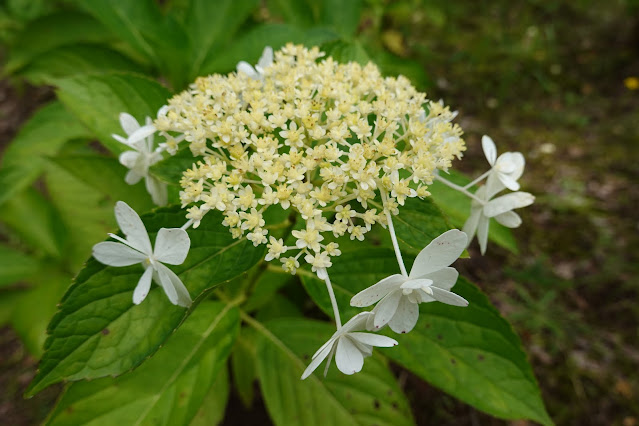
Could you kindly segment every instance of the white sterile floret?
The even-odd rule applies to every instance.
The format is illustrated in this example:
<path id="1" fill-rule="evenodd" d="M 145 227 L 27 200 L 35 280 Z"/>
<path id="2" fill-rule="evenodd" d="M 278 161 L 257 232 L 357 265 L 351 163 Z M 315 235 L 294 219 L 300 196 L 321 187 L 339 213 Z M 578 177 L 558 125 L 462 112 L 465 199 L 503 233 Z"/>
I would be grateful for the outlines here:
<path id="1" fill-rule="evenodd" d="M 255 80 L 263 79 L 265 67 L 266 68 L 273 64 L 273 50 L 270 46 L 266 46 L 255 68 L 245 61 L 240 61 L 237 65 L 237 72 L 240 73 L 240 72 L 244 73 L 251 78 Z"/>
<path id="2" fill-rule="evenodd" d="M 480 247 L 481 254 L 485 253 L 487 244 L 490 219 L 493 218 L 499 223 L 509 228 L 515 228 L 520 226 L 522 221 L 519 215 L 511 210 L 525 207 L 533 204 L 535 198 L 532 194 L 525 192 L 515 192 L 504 195 L 491 200 L 488 194 L 488 183 L 478 189 L 475 194 L 478 199 L 483 201 L 483 204 L 474 199 L 471 204 L 471 214 L 464 225 L 463 230 L 468 236 L 470 242 L 476 234 Z"/>
<path id="3" fill-rule="evenodd" d="M 136 212 L 124 202 L 118 201 L 115 207 L 115 214 L 117 222 L 126 239 L 113 234 L 108 234 L 119 242 L 106 241 L 96 244 L 93 248 L 93 256 L 100 262 L 109 266 L 117 267 L 134 265 L 140 263 L 145 269 L 133 293 L 133 303 L 140 304 L 149 293 L 152 280 L 162 287 L 172 304 L 188 307 L 192 302 L 188 291 L 178 276 L 162 263 L 178 265 L 183 263 L 187 256 L 190 246 L 190 240 L 188 234 L 183 229 L 175 228 L 170 229 L 161 228 L 158 232 L 153 250 L 150 240 L 144 224 Z"/>
<path id="4" fill-rule="evenodd" d="M 144 177 L 146 188 L 155 204 L 161 206 L 167 204 L 167 185 L 161 182 L 153 176 L 149 174 L 149 167 L 162 160 L 161 150 L 154 147 L 154 133 L 157 131 L 150 117 L 146 117 L 146 125 L 140 126 L 136 119 L 128 113 L 120 113 L 120 124 L 128 138 L 113 134 L 113 138 L 135 150 L 132 151 L 126 151 L 119 155 L 119 162 L 130 170 L 124 180 L 130 185 L 136 184 Z"/>
<path id="5" fill-rule="evenodd" d="M 328 372 L 333 356 L 335 356 L 336 364 L 338 368 L 342 373 L 350 375 L 361 371 L 364 362 L 364 358 L 370 356 L 374 346 L 381 347 L 392 347 L 398 344 L 394 339 L 386 336 L 357 331 L 358 330 L 366 330 L 366 325 L 367 321 L 373 314 L 370 312 L 362 312 L 350 319 L 346 324 L 337 330 L 329 340 L 317 350 L 301 378 L 303 380 L 310 376 L 315 369 L 328 357 L 324 375 Z"/>
<path id="6" fill-rule="evenodd" d="M 374 317 L 369 318 L 368 326 L 372 329 L 378 329 L 388 324 L 391 329 L 398 333 L 406 333 L 413 329 L 417 321 L 419 313 L 418 303 L 437 301 L 456 306 L 467 306 L 468 302 L 460 296 L 449 291 L 457 281 L 458 273 L 454 268 L 448 266 L 454 262 L 461 254 L 466 246 L 467 240 L 466 233 L 454 229 L 446 232 L 435 239 L 419 253 L 408 276 L 397 274 L 388 277 L 355 295 L 351 300 L 351 305 L 357 307 L 369 306 L 379 301 L 373 310 Z"/>
<path id="7" fill-rule="evenodd" d="M 489 198 L 501 191 L 504 187 L 514 191 L 519 190 L 520 186 L 517 181 L 523 173 L 525 165 L 525 158 L 520 152 L 506 152 L 497 157 L 497 152 L 496 147 L 492 139 L 488 136 L 484 135 L 482 138 L 482 147 L 487 160 L 492 168 L 487 183 Z"/>

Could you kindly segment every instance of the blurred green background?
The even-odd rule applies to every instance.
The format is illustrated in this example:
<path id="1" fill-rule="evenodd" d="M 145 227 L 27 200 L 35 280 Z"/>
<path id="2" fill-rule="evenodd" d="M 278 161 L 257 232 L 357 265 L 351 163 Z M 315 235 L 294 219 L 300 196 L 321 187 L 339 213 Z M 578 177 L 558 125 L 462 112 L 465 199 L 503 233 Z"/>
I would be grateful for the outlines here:
<path id="1" fill-rule="evenodd" d="M 440 2 L 432 0 L 367 0 L 353 39 L 388 73 L 404 73 L 433 99 L 442 99 L 459 113 L 457 120 L 465 131 L 468 150 L 456 167 L 472 175 L 487 168 L 480 144 L 481 135 L 490 134 L 501 151 L 522 151 L 528 160 L 521 187 L 537 196 L 536 204 L 522 212 L 525 224 L 515 232 L 521 251 L 517 257 L 492 244 L 484 258 L 473 248 L 470 260 L 461 265 L 464 274 L 478 283 L 515 327 L 531 359 L 550 414 L 557 424 L 639 426 L 639 304 L 639 186 L 639 2 L 635 0 L 557 0 Z M 51 388 L 27 401 L 20 396 L 35 372 L 36 362 L 11 326 L 0 327 L 0 419 L 9 426 L 40 423 L 54 402 L 60 387 Z M 38 67 L 23 76 L 6 70 L 0 85 L 0 146 L 6 147 L 26 119 L 40 106 L 55 97 Z M 487 416 L 400 371 L 400 379 L 412 403 L 419 424 L 468 425 L 506 423 Z M 25 29 L 45 15 L 74 8 L 69 2 L 4 0 L 0 6 L 0 39 L 4 63 L 25 40 Z M 259 400 L 249 412 L 233 397 L 224 424 L 269 424 Z M 286 13 L 263 3 L 251 17 L 251 22 L 282 22 Z M 163 11 L 180 11 L 181 0 L 161 2 Z M 187 82 L 169 78 L 162 80 L 178 89 Z M 2 228 L 0 238 L 9 238 Z"/>

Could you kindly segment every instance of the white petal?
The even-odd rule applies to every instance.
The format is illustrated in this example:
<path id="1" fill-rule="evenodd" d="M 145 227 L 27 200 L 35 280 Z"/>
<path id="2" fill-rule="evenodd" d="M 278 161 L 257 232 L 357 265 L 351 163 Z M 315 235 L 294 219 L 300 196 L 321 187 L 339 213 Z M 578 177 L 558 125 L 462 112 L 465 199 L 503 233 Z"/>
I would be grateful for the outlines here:
<path id="1" fill-rule="evenodd" d="M 386 296 L 378 303 L 374 309 L 374 325 L 377 330 L 387 324 L 394 316 L 403 293 L 400 289 L 390 293 Z"/>
<path id="2" fill-rule="evenodd" d="M 373 316 L 373 312 L 360 312 L 349 320 L 348 322 L 341 327 L 338 331 L 341 334 L 347 333 L 356 330 L 362 330 L 366 328 L 366 324 L 369 318 Z"/>
<path id="3" fill-rule="evenodd" d="M 397 333 L 406 333 L 411 331 L 414 327 L 418 319 L 419 313 L 419 309 L 418 304 L 410 302 L 405 296 L 398 305 L 396 313 L 388 324 L 393 331 Z"/>
<path id="4" fill-rule="evenodd" d="M 169 110 L 170 109 L 168 105 L 164 105 L 158 110 L 157 114 L 157 118 L 163 117 L 166 116 L 166 115 Z"/>
<path id="5" fill-rule="evenodd" d="M 132 208 L 122 201 L 117 201 L 115 208 L 115 212 L 116 220 L 122 232 L 126 235 L 129 245 L 139 251 L 145 254 L 150 255 L 152 251 L 151 245 L 148 234 L 144 225 L 139 216 Z"/>
<path id="6" fill-rule="evenodd" d="M 143 145 L 135 144 L 138 142 L 143 141 L 149 136 L 155 133 L 156 129 L 154 125 L 145 125 L 136 130 L 134 133 L 129 136 L 128 140 L 128 144 L 132 146 L 135 145 L 148 152 L 148 148 L 141 146 Z"/>
<path id="7" fill-rule="evenodd" d="M 170 280 L 172 287 L 177 295 L 177 305 L 185 307 L 190 307 L 192 300 L 188 291 L 181 280 L 174 272 L 164 265 L 160 263 L 156 263 L 156 269 L 163 271 Z"/>
<path id="8" fill-rule="evenodd" d="M 409 280 L 403 283 L 400 287 L 400 288 L 405 289 L 417 289 L 426 286 L 430 286 L 434 282 L 430 279 L 425 279 L 421 279 Z"/>
<path id="9" fill-rule="evenodd" d="M 480 251 L 482 255 L 485 254 L 487 244 L 489 227 L 490 219 L 482 215 L 479 221 L 477 233 L 477 237 L 480 247 Z"/>
<path id="10" fill-rule="evenodd" d="M 447 267 L 440 270 L 430 274 L 426 277 L 433 281 L 432 287 L 437 287 L 445 290 L 449 290 L 453 287 L 457 280 L 459 273 L 455 268 Z"/>
<path id="11" fill-rule="evenodd" d="M 366 345 L 374 346 L 379 347 L 392 347 L 398 345 L 397 341 L 389 337 L 377 334 L 371 333 L 357 332 L 353 332 L 348 334 L 352 338 Z"/>
<path id="12" fill-rule="evenodd" d="M 456 229 L 452 229 L 442 234 L 434 240 L 417 255 L 409 276 L 411 278 L 417 278 L 446 267 L 453 263 L 462 253 L 467 244 L 468 238 L 467 234 Z"/>
<path id="13" fill-rule="evenodd" d="M 306 369 L 301 377 L 301 381 L 305 379 L 313 372 L 330 353 L 333 345 L 327 345 L 326 343 L 322 346 L 322 350 L 316 353 L 316 355 Z M 331 341 L 327 342 L 328 343 Z"/>
<path id="14" fill-rule="evenodd" d="M 169 229 L 165 228 L 161 228 L 158 233 L 155 241 L 154 256 L 159 262 L 175 265 L 182 264 L 186 258 L 188 254 L 190 246 L 190 238 L 185 230 L 178 228 L 173 228 Z"/>
<path id="15" fill-rule="evenodd" d="M 493 166 L 496 160 L 496 147 L 492 139 L 489 136 L 485 135 L 482 138 L 482 145 L 483 151 L 490 165 Z"/>
<path id="16" fill-rule="evenodd" d="M 521 188 L 518 182 L 508 174 L 504 173 L 498 173 L 498 177 L 505 187 L 513 191 L 517 191 Z"/>
<path id="17" fill-rule="evenodd" d="M 336 365 L 341 372 L 348 375 L 361 371 L 363 364 L 364 358 L 362 353 L 348 337 L 349 336 L 343 336 L 338 339 L 336 352 L 335 355 Z"/>
<path id="18" fill-rule="evenodd" d="M 483 213 L 486 217 L 493 217 L 511 210 L 528 206 L 534 202 L 535 198 L 532 194 L 525 192 L 515 192 L 513 193 L 507 194 L 490 201 L 484 206 Z"/>
<path id="19" fill-rule="evenodd" d="M 126 144 L 128 145 L 127 138 L 125 138 L 119 135 L 115 134 L 111 134 L 112 138 L 116 139 L 117 141 L 121 143 Z"/>
<path id="20" fill-rule="evenodd" d="M 147 267 L 145 271 L 139 280 L 133 294 L 133 303 L 137 305 L 141 303 L 147 296 L 150 290 L 152 279 L 153 271 L 153 267 Z"/>
<path id="21" fill-rule="evenodd" d="M 259 60 L 257 65 L 263 69 L 269 66 L 273 63 L 273 51 L 272 47 L 268 46 L 266 46 Z"/>
<path id="22" fill-rule="evenodd" d="M 500 224 L 509 228 L 516 228 L 520 226 L 522 222 L 522 220 L 518 214 L 512 211 L 510 211 L 495 216 L 494 219 Z"/>
<path id="23" fill-rule="evenodd" d="M 126 151 L 122 153 L 121 153 L 119 157 L 119 162 L 124 166 L 130 169 L 134 168 L 137 162 L 140 155 L 140 153 L 136 151 Z"/>
<path id="24" fill-rule="evenodd" d="M 139 182 L 143 177 L 143 176 L 139 174 L 134 170 L 129 170 L 125 176 L 125 182 L 130 185 L 133 185 Z"/>
<path id="25" fill-rule="evenodd" d="M 467 246 L 471 242 L 477 230 L 478 225 L 481 215 L 483 208 L 473 208 L 469 217 L 461 230 L 468 235 L 468 241 Z"/>
<path id="26" fill-rule="evenodd" d="M 506 173 L 515 180 L 519 179 L 523 173 L 525 166 L 525 159 L 523 155 L 519 152 L 506 152 L 500 156 L 497 160 L 498 168 L 501 172 Z"/>
<path id="27" fill-rule="evenodd" d="M 159 206 L 163 206 L 167 204 L 168 200 L 168 192 L 166 183 L 164 183 L 152 176 L 147 175 L 145 180 L 145 184 L 147 191 L 151 196 L 154 203 Z"/>
<path id="28" fill-rule="evenodd" d="M 437 301 L 451 305 L 458 306 L 468 306 L 468 302 L 462 297 L 454 293 L 441 289 L 437 287 L 430 287 L 433 292 L 433 296 Z"/>
<path id="29" fill-rule="evenodd" d="M 237 72 L 239 73 L 241 72 L 245 74 L 249 77 L 253 79 L 259 79 L 259 75 L 256 71 L 251 65 L 244 61 L 240 61 L 237 65 Z"/>
<path id="30" fill-rule="evenodd" d="M 351 306 L 358 307 L 364 307 L 372 305 L 381 299 L 392 290 L 398 287 L 406 278 L 399 274 L 395 274 L 383 279 L 353 296 L 350 302 Z"/>
<path id="31" fill-rule="evenodd" d="M 132 265 L 143 262 L 146 258 L 146 256 L 138 251 L 122 243 L 109 241 L 107 242 L 100 242 L 93 246 L 93 256 L 100 262 L 107 265 L 119 267 Z"/>
<path id="32" fill-rule="evenodd" d="M 419 290 L 415 290 L 414 293 L 418 292 L 417 293 L 419 294 L 420 302 L 421 303 L 425 303 L 434 302 L 435 300 L 431 295 L 427 294 L 424 290 L 420 289 Z"/>
<path id="33" fill-rule="evenodd" d="M 123 112 L 119 116 L 120 125 L 127 135 L 130 135 L 140 128 L 140 126 L 136 119 L 131 115 L 127 113 Z"/>
<path id="34" fill-rule="evenodd" d="M 503 183 L 499 178 L 500 173 L 493 169 L 488 177 L 485 185 L 478 189 L 475 195 L 481 199 L 488 200 L 498 193 L 502 191 L 505 187 Z"/>
<path id="35" fill-rule="evenodd" d="M 166 272 L 166 269 L 156 266 L 155 270 L 156 274 L 156 281 L 163 289 L 170 302 L 176 306 L 178 302 L 178 297 L 177 292 L 173 285 L 170 278 Z"/>

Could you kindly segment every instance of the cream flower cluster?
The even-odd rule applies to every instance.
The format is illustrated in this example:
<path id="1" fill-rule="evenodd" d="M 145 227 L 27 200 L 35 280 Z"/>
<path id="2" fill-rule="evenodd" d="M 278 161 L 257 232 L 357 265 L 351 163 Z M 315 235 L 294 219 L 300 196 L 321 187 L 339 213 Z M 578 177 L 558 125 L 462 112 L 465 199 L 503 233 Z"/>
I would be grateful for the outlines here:
<path id="1" fill-rule="evenodd" d="M 385 209 L 395 215 L 408 197 L 425 197 L 437 170 L 447 170 L 465 148 L 460 127 L 450 122 L 456 115 L 440 103 L 430 101 L 403 77 L 383 77 L 373 63 L 363 66 L 356 63 L 340 64 L 317 49 L 289 44 L 258 64 L 255 72 L 241 71 L 252 67 L 243 66 L 235 73 L 198 78 L 188 89 L 172 98 L 153 124 L 159 131 L 185 141 L 196 159 L 181 180 L 180 200 L 195 228 L 208 211 L 220 210 L 225 218 L 223 223 L 237 239 L 244 236 L 257 245 L 268 244 L 267 260 L 280 259 L 285 269 L 294 273 L 303 258 L 321 277 L 331 265 L 331 257 L 340 254 L 337 244 L 325 242 L 328 234 L 362 240 L 374 223 L 386 224 Z M 288 246 L 268 233 L 265 211 L 275 205 L 299 212 L 306 224 L 294 232 L 295 246 Z"/>

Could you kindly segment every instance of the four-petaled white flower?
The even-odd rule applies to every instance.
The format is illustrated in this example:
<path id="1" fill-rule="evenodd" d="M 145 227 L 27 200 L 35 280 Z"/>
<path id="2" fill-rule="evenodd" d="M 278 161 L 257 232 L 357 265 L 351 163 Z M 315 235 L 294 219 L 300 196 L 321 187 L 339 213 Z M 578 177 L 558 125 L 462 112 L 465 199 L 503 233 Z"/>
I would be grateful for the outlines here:
<path id="1" fill-rule="evenodd" d="M 475 196 L 484 201 L 483 204 L 474 199 L 471 204 L 471 213 L 463 227 L 463 231 L 469 236 L 469 243 L 476 234 L 480 247 L 481 254 L 484 254 L 486 250 L 490 218 L 494 218 L 499 223 L 510 228 L 515 228 L 521 225 L 522 221 L 518 214 L 512 211 L 513 209 L 522 208 L 532 204 L 536 198 L 532 194 L 520 191 L 507 194 L 491 200 L 488 190 L 489 185 L 487 183 L 476 191 Z"/>
<path id="2" fill-rule="evenodd" d="M 351 318 L 348 322 L 338 329 L 328 341 L 318 349 L 316 353 L 313 355 L 312 360 L 302 375 L 301 379 L 304 380 L 328 357 L 324 375 L 326 375 L 333 356 L 335 356 L 336 364 L 338 368 L 342 373 L 350 375 L 361 371 L 363 366 L 364 358 L 370 356 L 374 346 L 381 347 L 392 347 L 398 344 L 396 340 L 386 336 L 356 331 L 359 330 L 365 330 L 367 321 L 373 314 L 370 312 L 362 312 Z"/>
<path id="3" fill-rule="evenodd" d="M 96 244 L 93 248 L 93 256 L 99 261 L 104 264 L 117 267 L 134 265 L 140 263 L 145 269 L 133 293 L 133 303 L 140 304 L 146 297 L 150 289 L 152 280 L 162 287 L 172 304 L 188 307 L 192 302 L 188 291 L 178 276 L 162 263 L 178 265 L 183 263 L 188 253 L 190 246 L 190 240 L 188 234 L 183 229 L 175 228 L 170 229 L 161 228 L 157 234 L 154 250 L 144 224 L 136 212 L 124 202 L 118 201 L 115 207 L 115 214 L 117 222 L 126 239 L 113 234 L 108 235 L 120 242 L 103 242 Z"/>
<path id="4" fill-rule="evenodd" d="M 150 117 L 146 117 L 146 124 L 142 127 L 134 117 L 127 113 L 121 113 L 119 119 L 122 127 L 127 136 L 127 138 L 114 134 L 111 136 L 115 139 L 133 149 L 133 151 L 125 151 L 119 157 L 119 162 L 130 170 L 127 174 L 124 180 L 130 185 L 136 184 L 144 177 L 147 190 L 151 196 L 154 203 L 161 206 L 167 204 L 167 185 L 148 173 L 150 166 L 162 160 L 161 148 L 154 149 L 154 133 L 157 131 Z"/>
<path id="5" fill-rule="evenodd" d="M 374 317 L 369 318 L 368 329 L 378 329 L 388 324 L 391 329 L 398 333 L 405 333 L 411 331 L 417 322 L 419 311 L 418 303 L 437 301 L 456 306 L 467 306 L 468 302 L 460 296 L 449 291 L 457 281 L 458 273 L 454 268 L 449 267 L 461 254 L 466 246 L 467 240 L 467 234 L 458 230 L 454 229 L 446 232 L 435 239 L 419 253 L 408 276 L 397 274 L 392 275 L 355 295 L 351 300 L 351 305 L 357 307 L 369 306 L 379 301 L 373 311 Z"/>
<path id="6" fill-rule="evenodd" d="M 497 157 L 497 152 L 495 144 L 489 136 L 484 135 L 482 138 L 482 147 L 487 160 L 492 168 L 487 181 L 488 193 L 489 198 L 501 191 L 504 187 L 514 191 L 518 191 L 520 186 L 517 181 L 523 173 L 525 162 L 524 156 L 518 152 L 506 152 Z"/>
<path id="7" fill-rule="evenodd" d="M 244 73 L 251 78 L 255 80 L 259 80 L 263 79 L 264 75 L 264 69 L 273 64 L 273 50 L 270 46 L 266 46 L 263 51 L 262 55 L 258 61 L 255 67 L 251 66 L 250 64 L 245 61 L 240 61 L 237 65 L 237 72 L 240 73 L 240 72 Z"/>

